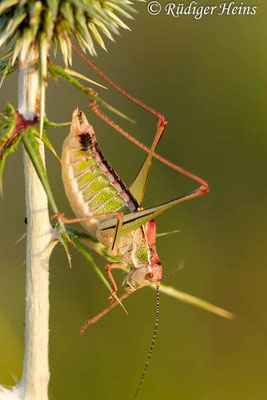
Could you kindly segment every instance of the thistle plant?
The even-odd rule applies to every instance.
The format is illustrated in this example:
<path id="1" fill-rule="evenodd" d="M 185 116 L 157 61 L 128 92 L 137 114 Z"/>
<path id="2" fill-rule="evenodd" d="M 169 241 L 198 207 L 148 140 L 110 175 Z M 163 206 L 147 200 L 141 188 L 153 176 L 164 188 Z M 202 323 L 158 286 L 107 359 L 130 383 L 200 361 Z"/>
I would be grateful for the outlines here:
<path id="1" fill-rule="evenodd" d="M 52 249 L 59 239 L 64 245 L 68 254 L 67 234 L 63 225 L 59 226 L 59 234 L 51 227 L 48 210 L 48 199 L 54 214 L 58 211 L 46 174 L 45 163 L 44 144 L 53 149 L 46 136 L 44 129 L 50 123 L 45 124 L 45 94 L 48 73 L 55 78 L 59 76 L 67 80 L 89 95 L 87 88 L 80 84 L 79 78 L 86 78 L 66 67 L 72 63 L 72 54 L 71 35 L 76 38 L 83 52 L 88 50 L 91 55 L 96 55 L 95 42 L 105 49 L 103 35 L 112 41 L 120 28 L 128 29 L 120 17 L 132 18 L 130 14 L 135 11 L 128 0 L 113 0 L 107 1 L 85 0 L 62 1 L 58 0 L 36 1 L 14 0 L 2 0 L 0 4 L 0 46 L 5 51 L 0 60 L 0 69 L 3 75 L 2 80 L 17 68 L 19 69 L 18 106 L 17 112 L 10 104 L 1 116 L 0 125 L 1 130 L 0 145 L 0 186 L 2 192 L 2 175 L 6 158 L 22 141 L 25 149 L 24 156 L 27 220 L 28 224 L 27 233 L 26 321 L 25 336 L 25 354 L 22 378 L 14 388 L 0 387 L 0 399 L 48 400 L 49 366 L 48 362 L 49 304 L 49 259 Z M 65 67 L 56 67 L 48 60 L 52 49 L 55 56 L 59 46 L 61 50 Z"/>
<path id="2" fill-rule="evenodd" d="M 96 55 L 96 43 L 106 50 L 104 37 L 114 41 L 113 36 L 118 34 L 120 28 L 129 29 L 121 18 L 131 18 L 135 10 L 129 0 L 50 0 L 36 1 L 14 0 L 1 0 L 0 5 L 0 46 L 3 52 L 0 61 L 1 82 L 15 70 L 19 69 L 18 98 L 18 109 L 9 104 L 0 116 L 0 191 L 3 196 L 2 178 L 6 159 L 21 143 L 24 148 L 24 159 L 27 219 L 26 296 L 25 356 L 22 377 L 18 384 L 11 388 L 0 386 L 0 400 L 14 399 L 19 400 L 48 400 L 49 366 L 48 360 L 49 318 L 49 257 L 56 243 L 61 242 L 65 249 L 70 263 L 69 241 L 82 253 L 109 290 L 110 286 L 103 274 L 98 268 L 89 252 L 88 247 L 109 259 L 106 248 L 88 234 L 80 233 L 58 221 L 53 228 L 50 222 L 48 204 L 54 214 L 59 212 L 49 182 L 45 166 L 45 146 L 58 157 L 46 133 L 48 128 L 55 128 L 60 125 L 49 121 L 45 114 L 45 96 L 48 75 L 54 79 L 63 79 L 110 110 L 127 119 L 127 117 L 88 89 L 87 84 L 99 84 L 71 69 L 73 44 L 72 40 L 76 40 L 83 52 L 88 51 L 91 56 Z M 199 299 L 162 285 L 161 289 L 164 293 L 216 313 L 231 319 L 231 314 Z M 64 66 L 56 65 L 51 61 L 52 53 L 56 56 L 58 46 L 62 52 Z M 81 82 L 85 80 L 86 85 Z"/>

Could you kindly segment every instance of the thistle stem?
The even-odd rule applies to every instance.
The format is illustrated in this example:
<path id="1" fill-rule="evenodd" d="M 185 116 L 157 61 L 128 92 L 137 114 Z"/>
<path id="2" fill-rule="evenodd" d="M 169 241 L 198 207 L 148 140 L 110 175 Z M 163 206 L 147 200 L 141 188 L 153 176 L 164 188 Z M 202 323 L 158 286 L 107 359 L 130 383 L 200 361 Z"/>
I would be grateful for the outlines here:
<path id="1" fill-rule="evenodd" d="M 26 287 L 25 354 L 22 378 L 19 384 L 22 399 L 33 400 L 48 400 L 48 394 L 49 373 L 48 354 L 49 326 L 49 258 L 54 245 L 49 218 L 47 196 L 28 156 L 24 151 L 25 187 L 26 194 L 27 228 L 27 258 Z M 18 110 L 26 120 L 32 120 L 39 112 L 40 105 L 39 76 L 38 69 L 33 66 L 38 57 L 38 51 L 33 45 L 29 52 L 24 66 L 20 66 L 19 75 L 19 99 Z M 44 146 L 41 141 L 39 149 L 44 163 L 45 161 Z"/>

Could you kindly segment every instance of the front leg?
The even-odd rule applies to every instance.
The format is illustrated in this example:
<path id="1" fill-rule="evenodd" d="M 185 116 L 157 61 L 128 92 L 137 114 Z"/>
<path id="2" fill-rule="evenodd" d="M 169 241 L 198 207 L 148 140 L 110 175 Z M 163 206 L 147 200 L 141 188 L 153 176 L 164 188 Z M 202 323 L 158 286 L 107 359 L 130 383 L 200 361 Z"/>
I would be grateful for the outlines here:
<path id="1" fill-rule="evenodd" d="M 106 273 L 111 282 L 113 290 L 112 291 L 110 296 L 109 297 L 109 301 L 112 302 L 114 297 L 116 294 L 118 290 L 117 284 L 111 272 L 112 269 L 120 269 L 124 271 L 128 271 L 127 270 L 126 268 L 127 264 L 123 262 L 117 262 L 115 263 L 111 263 L 106 265 L 105 268 Z"/>

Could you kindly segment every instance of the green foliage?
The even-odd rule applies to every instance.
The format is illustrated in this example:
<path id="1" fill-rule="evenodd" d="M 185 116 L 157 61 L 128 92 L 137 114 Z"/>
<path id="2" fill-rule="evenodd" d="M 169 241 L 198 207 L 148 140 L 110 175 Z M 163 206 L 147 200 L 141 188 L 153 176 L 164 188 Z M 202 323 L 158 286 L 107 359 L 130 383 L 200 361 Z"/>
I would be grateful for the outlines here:
<path id="1" fill-rule="evenodd" d="M 109 283 L 102 272 L 101 271 L 97 266 L 93 258 L 86 247 L 82 244 L 78 237 L 74 232 L 74 231 L 69 229 L 69 226 L 68 229 L 68 235 L 72 243 L 77 249 L 86 259 L 89 263 L 98 276 L 111 293 L 112 289 Z"/>
<path id="2" fill-rule="evenodd" d="M 37 174 L 47 195 L 48 200 L 53 212 L 56 214 L 58 213 L 58 209 L 51 189 L 46 171 L 42 159 L 39 149 L 38 139 L 40 141 L 40 132 L 30 125 L 21 135 L 24 147 L 30 158 Z M 71 268 L 71 258 L 68 243 L 68 236 L 63 222 L 59 220 L 56 225 L 58 233 L 58 237 L 65 250 L 68 260 L 70 266 Z M 48 147 L 54 150 L 51 144 L 43 131 L 42 140 L 46 143 L 48 143 Z"/>
<path id="3" fill-rule="evenodd" d="M 20 136 L 16 130 L 17 118 L 17 114 L 14 108 L 9 104 L 8 104 L 6 109 L 0 114 L 0 192 L 3 197 L 3 187 L 2 185 L 3 171 L 5 164 L 6 159 L 9 154 L 15 151 L 18 145 L 20 140 Z"/>
<path id="4" fill-rule="evenodd" d="M 85 77 L 76 72 L 60 66 L 49 63 L 48 66 L 48 71 L 51 77 L 55 78 L 59 77 L 65 80 L 71 84 L 77 89 L 81 91 L 104 106 L 108 110 L 133 123 L 136 122 L 130 118 L 100 98 L 85 86 L 79 82 L 80 81 L 73 76 L 84 79 Z M 92 83 L 96 84 L 95 82 Z"/>
<path id="5" fill-rule="evenodd" d="M 40 1 L 10 0 L 5 0 L 0 3 L 0 48 L 8 45 L 11 41 L 12 45 L 6 60 L 0 60 L 0 71 L 3 75 L 0 84 L 0 88 L 5 77 L 14 70 L 14 64 L 19 55 L 21 67 L 25 65 L 30 48 L 36 47 L 36 52 L 39 56 L 38 64 L 39 72 L 40 98 L 40 132 L 42 138 L 43 124 L 45 116 L 45 93 L 47 82 L 47 62 L 51 46 L 56 56 L 58 42 L 60 47 L 65 65 L 72 64 L 72 48 L 71 37 L 73 33 L 84 52 L 88 51 L 92 56 L 96 55 L 95 42 L 105 49 L 104 41 L 99 31 L 113 41 L 112 33 L 118 34 L 120 28 L 129 29 L 117 15 L 127 18 L 132 18 L 129 12 L 135 12 L 129 0 L 69 0 L 44 0 Z M 70 76 L 74 71 L 68 70 Z"/>
<path id="6" fill-rule="evenodd" d="M 36 137 L 38 134 L 35 128 L 30 126 L 27 130 L 22 133 L 22 139 L 25 149 L 29 156 L 34 166 L 36 172 L 47 194 L 48 199 L 53 212 L 58 214 L 58 209 L 51 189 L 46 172 L 39 149 L 39 146 Z"/>
<path id="7" fill-rule="evenodd" d="M 8 104 L 6 109 L 0 114 L 0 192 L 3 197 L 2 177 L 6 159 L 9 154 L 15 151 L 21 140 L 24 145 L 24 147 L 30 158 L 46 193 L 53 212 L 58 214 L 58 209 L 51 189 L 46 171 L 39 150 L 40 132 L 32 125 L 37 124 L 37 121 L 32 121 L 29 126 L 19 113 L 14 109 L 12 105 Z M 60 220 L 57 224 L 58 232 L 58 237 L 65 249 L 70 266 L 71 266 L 71 259 L 68 244 L 68 237 L 63 223 Z M 59 159 L 44 130 L 42 137 L 42 140 L 45 144 L 55 155 Z M 49 126 L 49 122 L 45 121 L 47 126 Z"/>
<path id="8" fill-rule="evenodd" d="M 12 61 L 10 57 L 9 56 L 13 53 L 12 49 L 11 49 L 3 55 L 0 59 L 0 72 L 2 75 L 2 77 L 0 83 L 0 89 L 6 76 L 14 71 L 15 71 L 16 68 L 12 65 Z"/>
<path id="9" fill-rule="evenodd" d="M 76 230 L 66 226 L 66 230 L 68 234 L 69 239 L 79 252 L 83 255 L 105 286 L 106 286 L 110 293 L 112 292 L 112 288 L 105 276 L 97 266 L 93 258 L 86 247 L 83 244 L 80 239 L 80 237 L 84 237 L 83 233 L 79 234 Z M 96 243 L 98 242 L 98 240 L 90 235 L 86 235 L 89 240 Z M 122 307 L 126 313 L 127 313 L 126 309 L 124 307 L 116 294 L 114 297 Z"/>
<path id="10" fill-rule="evenodd" d="M 224 318 L 231 320 L 235 319 L 235 315 L 232 313 L 226 310 L 216 306 L 207 301 L 201 299 L 192 295 L 183 292 L 173 287 L 169 286 L 167 286 L 161 283 L 160 286 L 160 292 L 179 300 L 183 302 L 200 308 L 204 310 L 212 313 Z M 156 288 L 152 286 L 153 290 L 154 289 Z"/>

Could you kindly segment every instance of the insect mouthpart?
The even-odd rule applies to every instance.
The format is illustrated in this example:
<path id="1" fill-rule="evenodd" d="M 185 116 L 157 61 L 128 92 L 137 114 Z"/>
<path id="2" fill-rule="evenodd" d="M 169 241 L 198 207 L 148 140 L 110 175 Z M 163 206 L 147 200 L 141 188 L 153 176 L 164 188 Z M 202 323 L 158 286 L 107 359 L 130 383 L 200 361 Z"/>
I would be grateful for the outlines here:
<path id="1" fill-rule="evenodd" d="M 153 265 L 145 265 L 139 268 L 136 268 L 132 267 L 126 278 L 123 283 L 124 286 L 126 290 L 130 290 L 132 291 L 136 290 L 145 286 L 148 286 L 154 283 L 160 282 L 162 278 L 162 267 L 160 263 L 157 263 Z"/>

